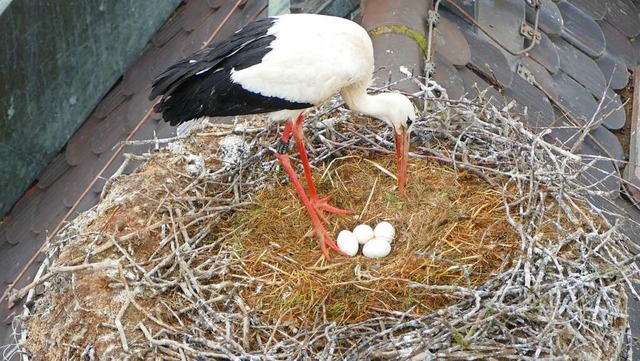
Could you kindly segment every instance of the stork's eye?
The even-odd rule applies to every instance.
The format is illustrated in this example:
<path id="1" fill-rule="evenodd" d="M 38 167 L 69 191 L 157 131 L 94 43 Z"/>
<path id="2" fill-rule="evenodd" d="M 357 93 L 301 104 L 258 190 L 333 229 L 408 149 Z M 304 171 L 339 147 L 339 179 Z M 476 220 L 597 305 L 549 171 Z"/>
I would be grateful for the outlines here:
<path id="1" fill-rule="evenodd" d="M 406 123 L 407 127 L 410 127 L 412 124 L 413 122 L 414 121 L 409 118 L 408 117 Z"/>

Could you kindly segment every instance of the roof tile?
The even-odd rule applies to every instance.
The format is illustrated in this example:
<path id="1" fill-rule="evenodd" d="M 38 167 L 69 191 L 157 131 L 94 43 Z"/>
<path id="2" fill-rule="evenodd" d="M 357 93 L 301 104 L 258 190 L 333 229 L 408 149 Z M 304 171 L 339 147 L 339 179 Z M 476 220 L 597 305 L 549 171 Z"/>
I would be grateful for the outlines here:
<path id="1" fill-rule="evenodd" d="M 96 173 L 94 171 L 95 165 L 91 163 L 76 165 L 65 174 L 65 179 L 64 180 L 67 185 L 62 191 L 62 200 L 67 207 L 72 207 L 93 180 Z"/>
<path id="2" fill-rule="evenodd" d="M 153 117 L 144 122 L 137 133 L 134 135 L 133 140 L 142 140 L 146 141 L 150 140 L 168 138 L 175 136 L 177 127 L 174 127 L 164 121 L 160 121 L 157 117 Z M 127 145 L 123 150 L 124 153 L 131 153 L 136 154 L 151 153 L 157 150 L 155 142 L 151 144 L 131 145 Z M 161 122 L 167 125 L 170 132 L 169 134 L 161 132 L 162 130 L 158 128 L 160 122 Z M 159 144 L 158 147 L 163 147 L 163 144 Z"/>
<path id="3" fill-rule="evenodd" d="M 229 0 L 225 1 L 207 1 L 205 5 L 209 8 L 205 18 L 201 20 L 201 24 L 193 31 L 201 31 L 205 36 L 202 41 L 201 46 L 205 43 L 218 28 L 222 21 L 237 4 L 237 0 Z M 266 0 L 250 1 L 246 0 L 242 0 L 226 21 L 223 27 L 231 27 L 229 33 L 218 33 L 216 36 L 217 39 L 224 39 L 228 37 L 243 25 L 249 22 L 253 16 L 261 12 L 267 5 Z M 245 16 L 250 13 L 252 16 Z"/>
<path id="4" fill-rule="evenodd" d="M 154 56 L 152 60 L 146 65 L 148 68 L 148 72 L 150 79 L 154 79 L 166 70 L 167 68 L 183 58 L 182 48 L 187 40 L 189 33 L 182 31 L 179 32 L 163 46 L 154 50 L 153 52 Z"/>
<path id="5" fill-rule="evenodd" d="M 185 59 L 196 51 L 200 50 L 203 46 L 207 45 L 207 41 L 208 41 L 212 32 L 199 31 L 203 28 L 197 28 L 196 30 L 189 32 L 187 37 L 182 42 L 182 47 L 177 48 L 182 50 L 180 50 L 179 59 Z M 215 16 L 211 21 L 212 24 L 217 24 L 220 19 L 216 19 Z M 222 15 L 222 13 L 216 13 L 213 15 Z M 212 42 L 214 43 L 218 38 L 217 36 Z"/>
<path id="6" fill-rule="evenodd" d="M 124 102 L 127 98 L 123 91 L 123 86 L 121 81 L 118 81 L 97 106 L 93 114 L 96 118 L 101 119 L 105 118 L 115 109 Z"/>
<path id="7" fill-rule="evenodd" d="M 45 188 L 49 186 L 57 180 L 65 171 L 69 169 L 70 165 L 66 157 L 66 152 L 59 154 L 53 158 L 38 177 L 38 187 Z"/>
<path id="8" fill-rule="evenodd" d="M 91 150 L 96 154 L 100 154 L 112 148 L 115 144 L 121 140 L 126 132 L 127 127 L 126 122 L 126 104 L 122 104 L 115 112 L 109 115 L 108 119 L 100 122 L 93 131 L 91 137 Z"/>
<path id="9" fill-rule="evenodd" d="M 13 247 L 13 245 L 8 242 L 7 237 L 7 227 L 10 223 L 0 223 L 0 254 L 4 255 L 4 253 L 2 253 L 2 248 L 5 247 Z M 2 270 L 1 267 L 2 267 L 0 264 L 0 271 Z M 0 263 L 4 263 L 5 262 L 0 262 Z M 1 286 L 3 284 L 1 283 L 0 283 Z M 0 281 L 2 280 L 0 277 Z"/>
<path id="10" fill-rule="evenodd" d="M 551 143 L 560 146 L 570 149 L 575 143 L 579 139 L 578 128 L 570 123 L 564 115 L 565 112 L 554 105 L 554 122 L 552 125 L 551 132 L 546 135 L 545 139 Z"/>
<path id="11" fill-rule="evenodd" d="M 567 1 L 560 1 L 557 5 L 561 12 L 564 22 L 564 29 L 562 33 L 562 38 L 566 40 L 573 45 L 589 56 L 594 58 L 602 55 L 605 49 L 605 39 L 601 29 L 595 20 Z"/>
<path id="12" fill-rule="evenodd" d="M 62 217 L 68 212 L 69 208 L 65 204 L 63 200 L 65 191 L 68 186 L 67 181 L 69 178 L 63 175 L 60 179 L 49 187 L 43 190 L 40 202 L 37 210 L 40 221 L 38 228 L 45 232 L 50 232 L 54 230 L 61 221 Z M 93 176 L 88 174 L 87 176 Z"/>
<path id="13" fill-rule="evenodd" d="M 633 70 L 638 63 L 638 55 L 628 38 L 608 22 L 605 21 L 600 23 L 600 25 L 606 40 L 606 49 L 609 54 L 614 57 L 618 57 L 623 60 L 629 70 Z"/>
<path id="14" fill-rule="evenodd" d="M 94 135 L 95 130 L 102 121 L 92 115 L 82 125 L 71 138 L 67 144 L 65 151 L 65 158 L 70 165 L 77 165 L 89 161 L 93 161 L 96 159 L 96 155 L 91 150 L 91 140 Z"/>
<path id="15" fill-rule="evenodd" d="M 100 198 L 100 193 L 99 193 L 91 191 L 79 202 L 74 211 L 78 214 L 82 213 L 90 209 L 95 206 L 99 202 Z"/>
<path id="16" fill-rule="evenodd" d="M 558 70 L 560 65 L 560 61 L 556 46 L 544 32 L 541 35 L 541 41 L 537 44 L 528 52 L 528 56 L 546 68 L 551 74 L 555 74 Z"/>
<path id="17" fill-rule="evenodd" d="M 607 13 L 607 7 L 603 6 L 602 2 L 591 0 L 566 0 L 570 3 L 597 21 L 604 19 L 604 18 Z"/>
<path id="18" fill-rule="evenodd" d="M 238 28 L 256 18 L 267 6 L 267 0 L 258 0 L 260 1 L 241 2 L 237 9 L 228 18 L 227 15 L 236 5 L 237 1 L 224 1 L 222 6 L 209 6 L 210 11 L 207 17 L 204 21 L 206 24 L 200 26 L 192 33 L 188 37 L 182 50 L 182 57 L 188 56 L 201 48 L 208 43 L 213 44 L 217 41 L 226 39 L 232 35 Z M 215 32 L 215 36 L 212 40 L 210 38 Z M 226 18 L 224 25 L 221 21 Z"/>
<path id="19" fill-rule="evenodd" d="M 530 58 L 526 56 L 522 56 L 520 59 L 522 65 L 526 67 L 533 75 L 538 86 L 546 92 L 547 96 L 556 101 L 558 97 L 557 91 L 554 84 L 553 79 L 549 72 L 541 65 Z"/>
<path id="20" fill-rule="evenodd" d="M 630 74 L 624 62 L 617 57 L 613 57 L 606 51 L 601 58 L 594 60 L 602 72 L 610 88 L 617 90 L 623 89 L 628 83 L 630 76 Z"/>
<path id="21" fill-rule="evenodd" d="M 151 41 L 156 47 L 162 47 L 172 38 L 179 32 L 183 31 L 183 27 L 184 21 L 183 22 L 184 13 L 179 7 L 174 13 L 174 14 L 159 30 L 152 38 Z"/>
<path id="22" fill-rule="evenodd" d="M 579 148 L 578 154 L 585 154 L 596 155 L 604 157 L 608 157 L 620 161 L 624 159 L 624 155 L 622 146 L 616 136 L 602 126 L 599 126 L 589 132 L 592 138 L 588 137 L 584 139 L 585 146 Z M 554 108 L 556 116 L 558 120 L 558 126 L 552 131 L 557 138 L 566 148 L 571 149 L 580 138 L 580 133 L 582 128 L 572 125 L 559 109 Z"/>
<path id="23" fill-rule="evenodd" d="M 513 53 L 517 53 L 523 50 L 523 37 L 521 33 L 521 25 L 524 21 L 525 15 L 525 3 L 521 0 L 502 0 L 499 7 L 490 1 L 476 1 L 476 19 L 481 24 L 483 31 L 479 30 L 475 33 L 481 38 L 494 45 L 509 59 L 513 58 Z M 505 50 L 493 40 L 494 39 L 508 50 Z M 483 32 L 488 32 L 493 39 Z"/>
<path id="24" fill-rule="evenodd" d="M 406 75 L 398 71 L 401 64 L 417 75 L 423 74 L 424 58 L 422 50 L 414 40 L 403 35 L 391 32 L 378 34 L 372 37 L 375 61 L 379 64 L 385 64 L 387 67 L 376 73 L 374 83 L 378 85 L 405 79 Z M 426 31 L 424 24 L 427 9 L 421 0 L 405 0 L 402 7 L 397 7 L 394 3 L 383 0 L 368 0 L 364 5 L 362 25 L 366 30 L 372 30 L 385 25 L 394 25 L 401 23 L 410 28 Z M 418 88 L 411 82 L 404 81 L 397 84 L 394 88 L 408 92 L 414 92 Z"/>
<path id="25" fill-rule="evenodd" d="M 208 0 L 207 2 L 210 7 L 215 10 L 218 10 L 227 0 Z"/>
<path id="26" fill-rule="evenodd" d="M 126 119 L 126 127 L 128 131 L 134 129 L 144 118 L 146 122 L 149 120 L 145 118 L 148 114 L 150 115 L 149 111 L 153 106 L 157 102 L 148 100 L 150 89 L 145 89 L 144 91 L 140 91 L 135 94 L 130 102 L 125 106 L 127 107 L 126 112 L 124 115 Z"/>
<path id="27" fill-rule="evenodd" d="M 634 37 L 640 35 L 640 18 L 638 15 L 638 10 L 631 0 L 609 0 L 603 3 L 607 7 L 608 12 L 605 16 L 605 20 L 618 29 L 624 34 L 629 37 Z"/>
<path id="28" fill-rule="evenodd" d="M 555 86 L 558 92 L 558 101 L 563 110 L 572 115 L 581 125 L 591 120 L 597 108 L 598 104 L 589 91 L 586 89 L 579 83 L 563 72 L 559 72 L 553 76 Z"/>
<path id="29" fill-rule="evenodd" d="M 434 47 L 443 58 L 448 62 L 456 66 L 465 66 L 470 60 L 471 55 L 469 45 L 461 30 L 449 19 L 442 17 L 434 31 Z"/>
<path id="30" fill-rule="evenodd" d="M 143 123 L 138 132 L 133 137 L 134 140 L 148 140 L 168 138 L 175 136 L 177 127 L 170 126 L 170 124 L 158 119 L 160 115 L 154 113 L 153 116 Z M 156 150 L 156 143 L 152 144 L 147 144 L 132 146 L 134 145 L 127 145 L 123 151 L 126 153 L 130 153 L 139 154 L 152 152 Z M 158 129 L 160 123 L 166 124 L 170 133 L 168 134 L 161 129 Z M 158 146 L 162 147 L 162 143 Z"/>
<path id="31" fill-rule="evenodd" d="M 475 31 L 475 26 L 448 1 L 442 1 L 441 4 L 441 15 L 451 20 L 463 31 L 468 30 Z M 461 0 L 451 0 L 459 6 L 470 15 L 473 16 L 475 15 L 475 1 Z"/>
<path id="32" fill-rule="evenodd" d="M 243 10 L 247 5 L 249 2 L 249 0 L 242 0 L 239 6 L 239 9 Z"/>
<path id="33" fill-rule="evenodd" d="M 607 89 L 604 100 L 602 100 L 602 109 L 598 112 L 598 116 L 607 116 L 603 124 L 607 128 L 613 130 L 617 130 L 622 128 L 625 124 L 626 120 L 626 113 L 622 103 L 621 97 L 612 90 L 611 89 Z"/>
<path id="34" fill-rule="evenodd" d="M 603 114 L 607 114 L 613 111 L 602 124 L 592 131 L 592 134 L 604 148 L 609 152 L 601 151 L 601 155 L 611 157 L 620 160 L 624 157 L 621 144 L 615 135 L 605 128 L 606 125 L 612 129 L 619 129 L 624 124 L 625 116 L 619 96 L 609 89 L 607 97 L 614 100 L 600 110 L 597 117 Z M 563 87 L 559 94 L 560 102 L 565 111 L 574 116 L 581 126 L 586 123 L 585 119 L 590 120 L 599 107 L 598 103 L 591 97 L 586 97 L 587 91 L 570 78 L 560 73 L 554 77 L 557 85 Z M 563 112 L 557 111 L 556 116 L 561 116 Z M 611 108 L 617 108 L 616 112 Z M 599 150 L 601 148 L 594 144 Z M 558 79 L 563 76 L 565 79 Z M 578 131 L 575 128 L 573 132 Z"/>
<path id="35" fill-rule="evenodd" d="M 206 45 L 214 44 L 218 41 L 228 38 L 237 28 L 232 28 L 232 31 L 223 31 L 226 24 L 219 28 L 226 15 L 227 10 L 211 12 L 207 18 L 203 20 L 206 24 L 197 28 L 191 32 L 190 32 L 184 47 L 182 49 L 182 57 L 186 58 L 194 52 L 199 50 Z M 211 35 L 218 30 L 214 38 L 211 38 Z M 231 16 L 227 20 L 229 23 Z M 230 1 L 231 3 L 235 3 L 235 1 Z"/>
<path id="36" fill-rule="evenodd" d="M 188 32 L 194 31 L 207 23 L 203 20 L 216 11 L 208 5 L 207 2 L 199 0 L 191 0 L 187 2 L 182 11 L 183 29 Z M 224 6 L 228 7 L 227 11 L 222 10 L 226 15 L 235 2 L 235 1 L 230 0 L 225 1 Z"/>
<path id="37" fill-rule="evenodd" d="M 473 100 L 477 98 L 477 93 L 476 88 L 480 91 L 486 91 L 485 95 L 486 99 L 490 99 L 490 103 L 500 109 L 504 106 L 504 98 L 502 94 L 496 90 L 495 86 L 491 85 L 488 83 L 469 68 L 461 68 L 459 73 L 463 80 L 465 87 L 467 90 L 467 98 Z"/>
<path id="38" fill-rule="evenodd" d="M 599 99 L 603 96 L 606 89 L 606 81 L 600 69 L 593 60 L 575 47 L 560 38 L 552 39 L 558 50 L 558 54 L 560 58 L 560 69 L 565 73 L 577 81 L 591 92 L 595 97 Z"/>
<path id="39" fill-rule="evenodd" d="M 463 97 L 465 93 L 465 87 L 462 79 L 457 69 L 440 54 L 436 51 L 435 56 L 435 68 L 434 80 L 446 89 L 449 99 L 459 99 Z"/>
<path id="40" fill-rule="evenodd" d="M 550 126 L 554 121 L 554 112 L 549 98 L 540 90 L 519 76 L 515 75 L 511 86 L 505 90 L 504 96 L 507 101 L 511 100 L 515 100 L 519 103 L 515 110 L 523 115 L 525 106 L 527 108 L 527 117 L 521 120 L 530 127 L 538 130 Z"/>
<path id="41" fill-rule="evenodd" d="M 211 34 L 218 30 L 216 35 L 212 42 L 229 38 L 234 32 L 245 24 L 253 20 L 267 8 L 268 2 L 267 0 L 252 0 L 254 1 L 243 0 L 235 11 L 228 17 L 226 21 L 220 29 L 218 28 L 222 20 L 226 17 L 226 13 L 235 5 L 237 1 L 226 1 L 225 4 L 230 3 L 228 11 L 224 11 L 227 8 L 221 7 L 219 12 L 214 13 L 215 18 L 210 16 L 206 21 L 210 22 L 211 26 L 208 30 L 207 36 L 205 40 L 209 40 Z"/>
<path id="42" fill-rule="evenodd" d="M 636 50 L 637 56 L 640 61 L 640 36 L 639 36 L 630 40 L 630 42 L 632 45 Z"/>
<path id="43" fill-rule="evenodd" d="M 600 159 L 595 161 L 592 166 L 588 167 L 585 172 L 582 172 L 578 178 L 580 180 L 584 183 L 592 186 L 599 190 L 606 192 L 611 192 L 612 195 L 607 197 L 608 199 L 618 197 L 621 183 L 617 174 L 617 170 L 612 161 L 605 159 Z M 594 148 L 587 143 L 580 148 L 580 152 L 583 154 L 588 154 L 592 152 L 598 152 L 591 150 Z M 591 159 L 585 157 L 584 162 L 586 164 L 590 164 Z"/>
<path id="44" fill-rule="evenodd" d="M 598 154 L 617 160 L 620 166 L 625 157 L 623 148 L 617 136 L 603 126 L 599 126 L 590 132 L 594 139 L 590 140 L 589 141 L 596 150 L 598 150 Z"/>
<path id="45" fill-rule="evenodd" d="M 593 186 L 600 190 L 614 193 L 614 195 L 608 198 L 618 197 L 621 184 L 616 167 L 613 161 L 605 159 L 595 160 L 595 163 L 579 176 L 579 179 L 585 183 Z M 603 156 L 603 153 L 598 149 L 600 148 L 588 139 L 582 144 L 577 152 L 579 154 L 587 155 L 583 160 L 583 163 L 588 164 L 593 160 L 588 155 L 599 156 Z"/>
<path id="46" fill-rule="evenodd" d="M 557 36 L 561 34 L 564 26 L 563 18 L 556 4 L 550 0 L 539 0 L 540 6 L 539 17 L 539 28 L 548 35 Z M 536 12 L 534 8 L 530 6 L 526 6 L 526 19 L 530 24 L 535 24 Z"/>
<path id="47" fill-rule="evenodd" d="M 486 41 L 479 38 L 475 34 L 465 33 L 464 34 L 470 46 L 471 52 L 471 59 L 467 66 L 478 73 L 491 84 L 504 88 L 509 87 L 513 78 L 513 74 L 505 56 L 495 47 Z"/>
<path id="48" fill-rule="evenodd" d="M 33 255 L 37 252 L 44 240 L 44 236 L 34 236 L 33 242 L 24 242 L 18 245 L 13 246 L 7 243 L 0 243 L 0 252 L 3 256 L 3 262 L 0 262 L 0 289 L 5 289 L 5 285 L 12 283 Z M 31 280 L 37 271 L 37 267 L 33 267 L 23 276 L 21 281 L 16 284 L 16 289 L 26 286 Z M 7 310 L 5 302 L 2 309 Z M 10 315 L 8 311 L 5 315 Z M 37 258 L 42 258 L 42 255 Z"/>
<path id="49" fill-rule="evenodd" d="M 142 53 L 129 67 L 125 72 L 122 79 L 122 92 L 129 97 L 141 91 L 145 91 L 150 92 L 150 85 L 154 77 L 149 66 L 154 60 L 157 55 L 155 51 L 151 51 L 147 50 Z"/>
<path id="50" fill-rule="evenodd" d="M 36 221 L 36 216 L 42 190 L 36 186 L 32 186 L 18 201 L 13 207 L 9 216 L 11 221 L 7 224 L 6 233 L 7 241 L 11 244 L 16 244 L 20 242 L 28 241 L 35 235 L 30 231 L 32 222 Z"/>
<path id="51" fill-rule="evenodd" d="M 93 166 L 92 174 L 100 174 L 101 176 L 92 187 L 92 192 L 100 193 L 107 179 L 120 169 L 125 159 L 123 154 L 127 153 L 132 154 L 141 154 L 153 152 L 155 147 L 155 143 L 146 143 L 137 145 L 125 144 L 118 155 L 107 165 L 110 159 L 114 155 L 115 149 L 110 149 L 101 154 Z M 156 130 L 158 123 L 157 117 L 150 117 L 145 119 L 135 133 L 131 135 L 130 141 L 143 140 L 143 141 L 152 140 L 156 138 L 160 139 L 175 136 L 175 128 L 166 123 L 171 134 L 159 134 Z M 122 174 L 129 174 L 134 171 L 141 162 L 133 160 L 127 164 Z M 108 166 L 103 170 L 102 168 Z"/>

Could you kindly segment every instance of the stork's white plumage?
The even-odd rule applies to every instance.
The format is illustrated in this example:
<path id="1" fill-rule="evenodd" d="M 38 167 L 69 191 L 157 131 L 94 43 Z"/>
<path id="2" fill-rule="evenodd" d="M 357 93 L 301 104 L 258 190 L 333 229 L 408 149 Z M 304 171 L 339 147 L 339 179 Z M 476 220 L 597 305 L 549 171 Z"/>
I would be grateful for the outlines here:
<path id="1" fill-rule="evenodd" d="M 350 109 L 382 120 L 392 126 L 395 132 L 399 188 L 403 192 L 406 178 L 410 129 L 416 115 L 414 107 L 408 98 L 398 93 L 367 94 L 366 89 L 371 81 L 374 65 L 372 43 L 366 31 L 354 22 L 336 17 L 308 14 L 292 14 L 258 20 L 235 33 L 230 39 L 207 47 L 169 68 L 154 81 L 150 99 L 164 95 L 154 110 L 163 113 L 163 119 L 173 125 L 204 116 L 220 116 L 267 113 L 275 120 L 287 120 L 279 149 L 276 155 L 289 175 L 315 226 L 315 234 L 321 238 L 322 253 L 329 259 L 327 246 L 340 252 L 323 224 L 326 220 L 324 212 L 343 214 L 349 213 L 328 205 L 328 198 L 321 199 L 317 195 L 303 141 L 302 126 L 304 109 L 318 105 L 339 91 Z M 308 197 L 298 179 L 285 151 L 290 135 L 294 136 L 304 168 L 309 190 Z"/>

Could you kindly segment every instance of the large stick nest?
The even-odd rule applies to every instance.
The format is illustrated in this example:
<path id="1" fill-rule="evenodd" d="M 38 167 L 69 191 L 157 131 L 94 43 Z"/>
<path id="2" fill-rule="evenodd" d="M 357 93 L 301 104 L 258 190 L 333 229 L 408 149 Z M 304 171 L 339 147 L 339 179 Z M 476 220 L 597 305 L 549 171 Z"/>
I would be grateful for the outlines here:
<path id="1" fill-rule="evenodd" d="M 375 260 L 335 255 L 329 264 L 321 259 L 317 239 L 306 236 L 312 225 L 272 153 L 279 137 L 279 124 L 241 118 L 235 126 L 215 126 L 172 143 L 165 151 L 130 157 L 146 161 L 135 173 L 110 180 L 99 205 L 78 217 L 50 241 L 45 260 L 33 283 L 13 296 L 28 298 L 16 335 L 25 359 L 54 359 L 345 359 L 486 359 L 612 359 L 630 352 L 626 292 L 637 272 L 629 240 L 599 215 L 587 197 L 603 193 L 580 182 L 581 174 L 594 164 L 544 141 L 543 135 L 527 131 L 517 117 L 484 101 L 481 94 L 475 102 L 437 100 L 422 115 L 413 132 L 408 193 L 402 196 L 395 191 L 392 131 L 379 122 L 354 115 L 334 100 L 308 116 L 305 133 L 321 194 L 331 194 L 335 205 L 354 211 L 351 216 L 330 216 L 328 230 L 334 234 L 357 224 L 390 220 L 399 232 L 390 257 Z"/>

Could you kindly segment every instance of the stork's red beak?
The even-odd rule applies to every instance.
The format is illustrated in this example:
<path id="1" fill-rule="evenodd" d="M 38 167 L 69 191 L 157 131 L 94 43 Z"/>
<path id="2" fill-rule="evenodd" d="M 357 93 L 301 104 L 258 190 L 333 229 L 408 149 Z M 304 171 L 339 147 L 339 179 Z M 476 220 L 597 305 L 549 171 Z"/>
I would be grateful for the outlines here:
<path id="1" fill-rule="evenodd" d="M 397 168 L 398 188 L 399 192 L 403 193 L 405 189 L 408 165 L 409 138 L 410 134 L 405 128 L 395 129 L 395 140 L 397 160 L 398 162 Z"/>

